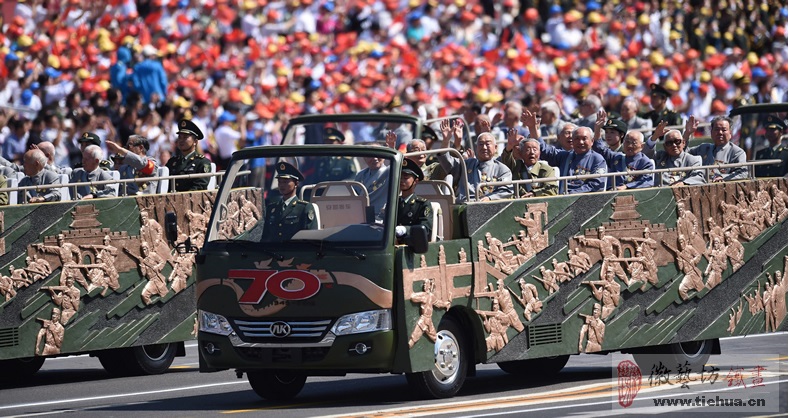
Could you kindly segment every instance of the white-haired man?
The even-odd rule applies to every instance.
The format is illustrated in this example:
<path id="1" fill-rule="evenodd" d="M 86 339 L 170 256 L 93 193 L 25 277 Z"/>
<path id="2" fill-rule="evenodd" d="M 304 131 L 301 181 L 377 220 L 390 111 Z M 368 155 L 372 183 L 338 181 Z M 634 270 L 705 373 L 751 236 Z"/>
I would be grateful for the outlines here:
<path id="1" fill-rule="evenodd" d="M 19 187 L 31 186 L 50 185 L 60 184 L 60 176 L 53 172 L 45 169 L 47 162 L 47 157 L 40 149 L 31 149 L 24 154 L 23 161 L 24 172 L 26 176 L 19 182 Z M 57 187 L 46 189 L 32 189 L 18 192 L 18 202 L 26 201 L 30 203 L 61 201 L 61 195 Z"/>
<path id="2" fill-rule="evenodd" d="M 104 153 L 98 145 L 89 145 L 82 151 L 82 156 L 83 166 L 73 170 L 70 179 L 70 183 L 77 183 L 92 182 L 112 180 L 111 174 L 107 171 L 100 168 L 100 163 Z M 100 185 L 81 185 L 75 186 L 70 190 L 76 190 L 75 198 L 79 199 L 89 199 L 116 196 L 115 189 L 108 184 L 102 184 Z"/>

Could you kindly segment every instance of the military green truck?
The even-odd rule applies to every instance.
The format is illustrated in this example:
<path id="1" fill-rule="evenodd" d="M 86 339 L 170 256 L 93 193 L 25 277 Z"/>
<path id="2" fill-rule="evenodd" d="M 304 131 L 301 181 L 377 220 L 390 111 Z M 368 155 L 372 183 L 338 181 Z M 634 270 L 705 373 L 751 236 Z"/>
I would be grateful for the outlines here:
<path id="1" fill-rule="evenodd" d="M 279 400 L 297 396 L 309 376 L 335 376 L 350 373 L 401 373 L 423 396 L 439 398 L 455 396 L 477 364 L 496 363 L 506 372 L 538 377 L 560 371 L 572 354 L 630 352 L 642 366 L 656 353 L 696 368 L 720 350 L 719 337 L 786 331 L 787 187 L 786 177 L 681 187 L 665 187 L 521 199 L 472 201 L 455 196 L 457 182 L 463 190 L 466 179 L 434 178 L 418 183 L 417 194 L 431 202 L 432 229 L 412 225 L 404 238 L 395 235 L 403 153 L 385 146 L 370 146 L 394 131 L 399 146 L 421 136 L 425 125 L 415 117 L 399 114 L 319 115 L 292 119 L 282 145 L 244 149 L 235 153 L 216 198 L 204 242 L 196 256 L 199 364 L 201 373 L 234 369 L 240 378 L 245 373 L 254 391 L 263 398 Z M 277 179 L 263 187 L 251 187 L 250 162 L 262 158 L 273 168 L 285 162 L 302 172 L 298 195 L 281 204 Z M 326 127 L 347 133 L 347 145 L 319 145 Z M 305 215 L 310 220 L 279 236 L 286 227 L 303 221 Z M 299 216 L 283 212 L 300 206 Z M 478 187 L 496 187 L 496 178 Z M 434 155 L 454 150 L 424 152 Z"/>

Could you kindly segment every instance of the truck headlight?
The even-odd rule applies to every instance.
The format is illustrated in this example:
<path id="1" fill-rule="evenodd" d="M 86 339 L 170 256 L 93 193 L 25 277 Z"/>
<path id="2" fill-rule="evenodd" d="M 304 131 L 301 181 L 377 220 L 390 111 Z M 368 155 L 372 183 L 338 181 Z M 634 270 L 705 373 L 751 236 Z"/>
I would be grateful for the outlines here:
<path id="1" fill-rule="evenodd" d="M 216 314 L 204 311 L 198 311 L 199 325 L 200 332 L 201 331 L 226 336 L 234 332 L 228 320 L 221 315 Z"/>
<path id="2" fill-rule="evenodd" d="M 346 335 L 364 333 L 391 329 L 391 315 L 389 310 L 376 310 L 356 313 L 346 315 L 338 319 L 331 331 L 336 335 Z"/>

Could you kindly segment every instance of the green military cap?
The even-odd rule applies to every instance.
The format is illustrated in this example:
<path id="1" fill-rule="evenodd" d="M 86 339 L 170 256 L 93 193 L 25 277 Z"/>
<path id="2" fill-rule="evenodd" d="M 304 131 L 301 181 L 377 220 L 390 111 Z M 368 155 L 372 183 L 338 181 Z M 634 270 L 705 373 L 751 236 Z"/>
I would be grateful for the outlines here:
<path id="1" fill-rule="evenodd" d="M 179 127 L 178 134 L 183 133 L 195 136 L 199 140 L 203 140 L 204 136 L 202 132 L 199 128 L 192 120 L 186 119 L 182 119 L 179 123 Z"/>
<path id="2" fill-rule="evenodd" d="M 672 96 L 672 93 L 667 89 L 663 86 L 655 83 L 651 83 L 653 84 L 650 84 L 650 89 L 652 94 L 658 94 L 662 95 L 667 98 Z"/>
<path id="3" fill-rule="evenodd" d="M 277 164 L 276 175 L 277 178 L 287 178 L 294 179 L 300 181 L 304 181 L 304 176 L 297 168 L 290 164 L 285 162 L 281 162 Z"/>
<path id="4" fill-rule="evenodd" d="M 89 143 L 95 145 L 100 145 L 101 143 L 99 136 L 94 133 L 90 132 L 84 132 L 77 142 L 82 143 Z"/>
<path id="5" fill-rule="evenodd" d="M 778 129 L 782 131 L 786 129 L 786 124 L 779 118 L 773 115 L 769 115 L 766 120 L 765 123 L 765 128 L 770 129 Z"/>
<path id="6" fill-rule="evenodd" d="M 438 141 L 438 137 L 434 129 L 429 126 L 425 125 L 423 128 L 423 131 L 421 136 L 423 140 L 430 139 L 434 141 Z"/>
<path id="7" fill-rule="evenodd" d="M 422 170 L 416 162 L 408 158 L 405 158 L 403 164 L 401 172 L 404 174 L 408 174 L 412 175 L 421 181 L 425 178 Z"/>
<path id="8" fill-rule="evenodd" d="M 603 127 L 604 130 L 611 129 L 615 130 L 623 134 L 627 134 L 627 124 L 623 121 L 619 119 L 609 119 Z"/>
<path id="9" fill-rule="evenodd" d="M 325 140 L 333 142 L 339 142 L 341 143 L 345 141 L 345 137 L 341 131 L 335 128 L 329 127 L 324 129 L 324 136 Z"/>

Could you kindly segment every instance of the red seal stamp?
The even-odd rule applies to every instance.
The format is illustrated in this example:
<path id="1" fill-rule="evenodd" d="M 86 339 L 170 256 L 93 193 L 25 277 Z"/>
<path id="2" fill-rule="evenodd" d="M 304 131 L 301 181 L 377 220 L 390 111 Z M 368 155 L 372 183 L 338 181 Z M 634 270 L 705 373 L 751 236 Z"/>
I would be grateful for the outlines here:
<path id="1" fill-rule="evenodd" d="M 639 367 L 631 361 L 626 360 L 620 362 L 617 367 L 618 385 L 618 401 L 621 406 L 626 408 L 631 406 L 641 387 L 642 374 Z"/>

